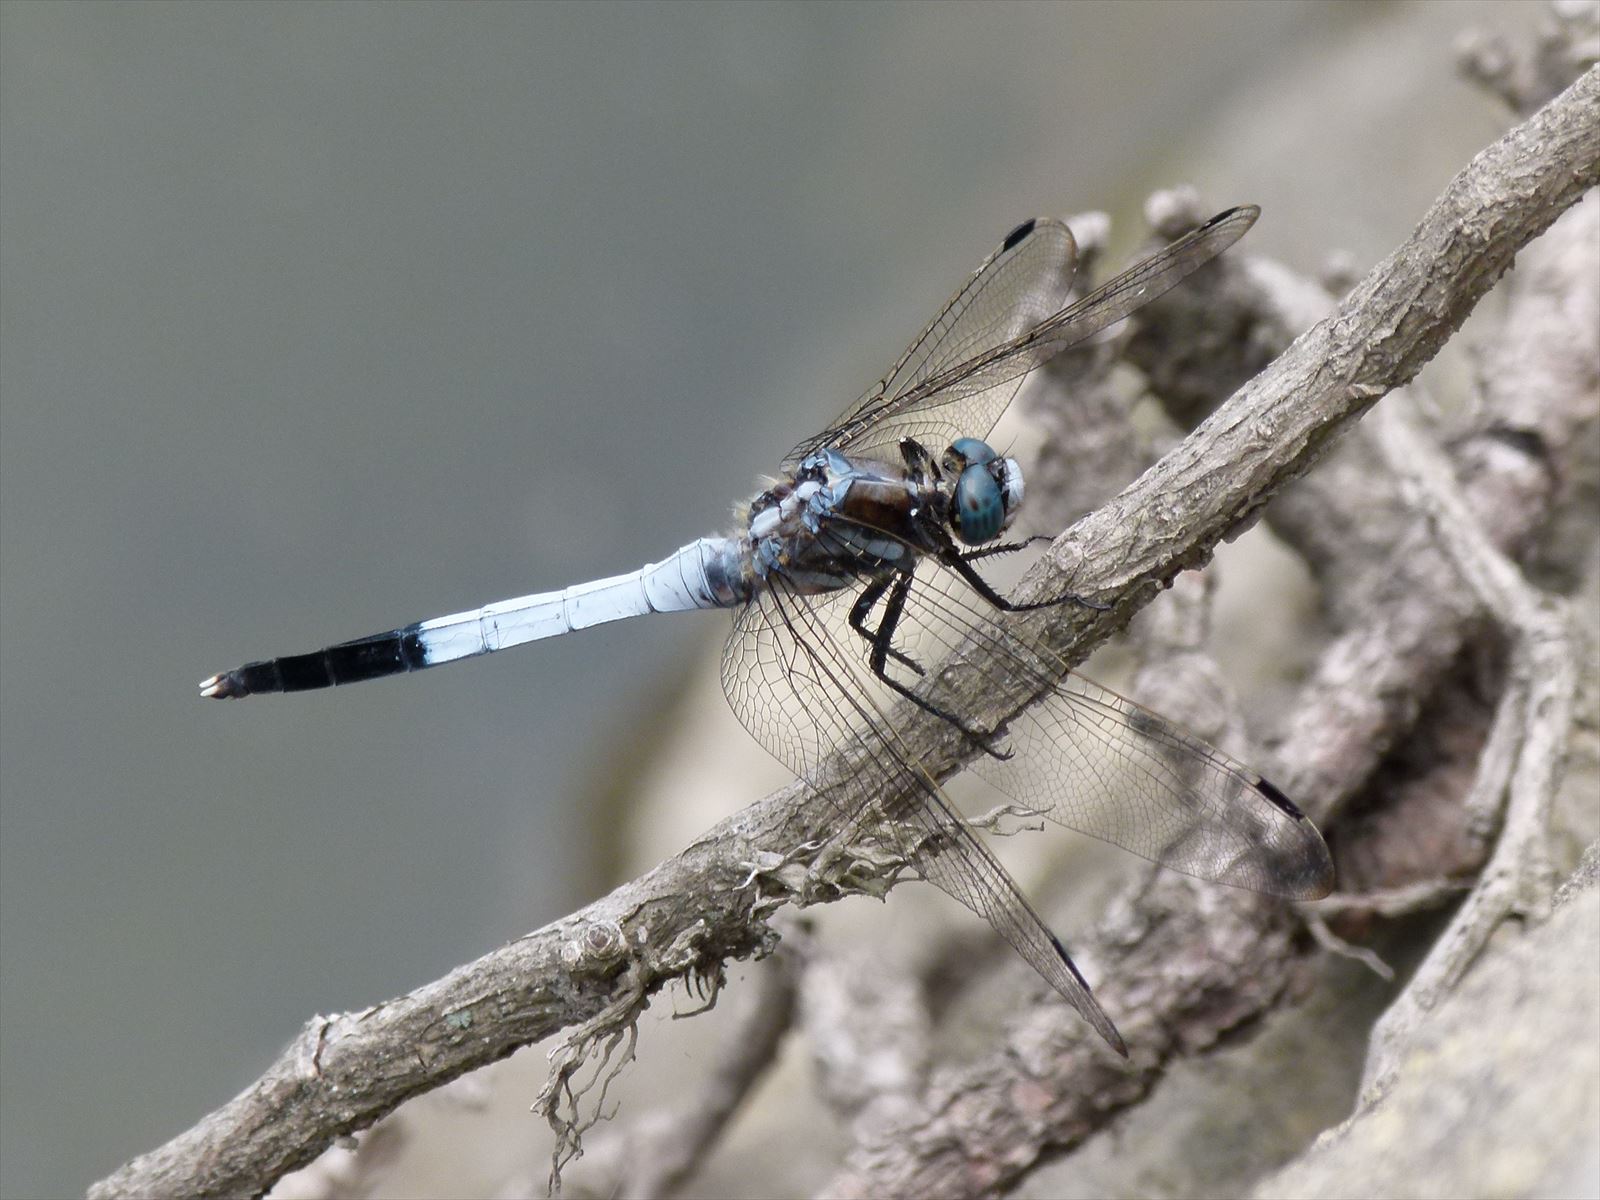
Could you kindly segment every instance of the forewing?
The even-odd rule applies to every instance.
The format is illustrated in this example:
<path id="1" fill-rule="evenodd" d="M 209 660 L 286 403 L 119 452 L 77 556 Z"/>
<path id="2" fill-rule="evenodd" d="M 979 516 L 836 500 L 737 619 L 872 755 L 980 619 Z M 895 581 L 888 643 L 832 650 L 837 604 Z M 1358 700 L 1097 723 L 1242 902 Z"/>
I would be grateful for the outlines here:
<path id="1" fill-rule="evenodd" d="M 905 436 L 913 436 L 938 453 L 959 435 L 984 436 L 1007 406 L 1020 383 L 1020 375 L 993 395 L 964 394 L 967 404 L 936 413 L 921 413 L 896 402 L 927 381 L 995 346 L 1011 342 L 1065 307 L 1077 263 L 1076 245 L 1068 227 L 1059 220 L 1041 219 L 1026 222 L 1012 231 L 910 345 L 887 375 L 825 430 L 801 443 L 784 459 L 787 467 L 824 445 L 867 457 Z"/>
<path id="2" fill-rule="evenodd" d="M 937 451 L 956 436 L 986 437 L 1013 396 L 1023 377 L 1055 354 L 1096 334 L 1167 291 L 1242 237 L 1260 214 L 1255 206 L 1226 210 L 1072 304 L 1064 304 L 1068 280 L 1059 284 L 1059 308 L 1036 316 L 1032 304 L 1016 304 L 1015 333 L 986 340 L 979 331 L 1006 329 L 1008 322 L 992 318 L 975 321 L 970 332 L 951 342 L 938 334 L 947 315 L 953 313 L 952 327 L 962 325 L 964 288 L 901 362 L 924 364 L 908 375 L 904 365 L 854 406 L 832 428 L 796 448 L 787 461 L 795 461 L 805 452 L 823 444 L 866 457 L 909 434 Z M 1060 223 L 1035 222 L 1032 231 L 1013 244 L 1016 232 L 980 270 L 968 289 L 1024 251 L 1032 239 Z M 1000 312 L 1008 288 L 981 288 L 994 297 L 987 307 Z M 1040 299 L 1050 292 L 1041 274 L 1033 280 Z M 933 339 L 933 349 L 923 353 L 921 346 Z"/>
<path id="3" fill-rule="evenodd" d="M 865 826 L 863 832 L 880 838 L 917 866 L 923 876 L 985 919 L 1119 1052 L 1126 1052 L 1121 1039 L 1060 944 L 1030 906 L 1000 864 L 960 818 L 934 780 L 910 758 L 886 717 L 886 691 L 870 671 L 867 644 L 845 624 L 855 591 L 819 596 L 801 596 L 775 577 L 737 616 L 722 659 L 724 688 L 734 712 L 758 741 L 822 794 L 836 796 L 837 833 L 876 809 L 880 819 Z M 821 768 L 839 751 L 852 756 L 849 771 L 823 779 Z"/>

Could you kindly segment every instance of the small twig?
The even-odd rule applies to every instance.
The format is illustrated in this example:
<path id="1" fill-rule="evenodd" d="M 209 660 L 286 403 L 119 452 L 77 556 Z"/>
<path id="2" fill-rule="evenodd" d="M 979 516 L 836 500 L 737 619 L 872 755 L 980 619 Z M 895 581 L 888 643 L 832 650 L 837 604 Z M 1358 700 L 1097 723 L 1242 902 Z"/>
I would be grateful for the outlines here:
<path id="1" fill-rule="evenodd" d="M 1374 951 L 1367 947 L 1358 946 L 1334 933 L 1320 914 L 1310 912 L 1306 917 L 1307 927 L 1319 945 L 1334 954 L 1354 960 L 1364 965 L 1385 982 L 1392 982 L 1396 976 L 1394 970 Z"/>
<path id="2" fill-rule="evenodd" d="M 1395 887 L 1359 893 L 1335 894 L 1306 906 L 1322 918 L 1350 915 L 1363 916 L 1399 917 L 1435 909 L 1458 897 L 1470 887 L 1469 883 L 1448 879 L 1436 879 Z"/>
<path id="3" fill-rule="evenodd" d="M 716 1056 L 672 1106 L 643 1118 L 634 1129 L 621 1134 L 600 1153 L 619 1160 L 612 1173 L 620 1177 L 615 1189 L 618 1194 L 641 1200 L 669 1195 L 699 1166 L 759 1079 L 771 1065 L 794 1020 L 801 937 L 787 936 L 775 954 L 751 972 L 752 987 L 742 994 L 734 1017 L 722 1035 Z"/>
<path id="4" fill-rule="evenodd" d="M 1007 837 L 1026 832 L 1039 831 L 1045 828 L 1044 818 L 1047 814 L 1044 810 L 1017 803 L 1005 803 L 993 807 L 985 812 L 965 819 L 969 826 L 994 836 Z"/>
<path id="5" fill-rule="evenodd" d="M 560 1173 L 565 1164 L 581 1155 L 581 1135 L 606 1116 L 604 1105 L 609 1086 L 627 1062 L 632 1060 L 637 1039 L 637 1022 L 645 1007 L 647 993 L 636 969 L 629 967 L 630 986 L 608 1006 L 578 1028 L 550 1053 L 551 1071 L 531 1110 L 543 1115 L 556 1135 L 550 1178 L 551 1192 L 559 1190 Z M 586 1112 L 582 1102 L 597 1086 L 600 1092 Z M 587 1083 L 580 1078 L 586 1067 L 593 1072 Z"/>

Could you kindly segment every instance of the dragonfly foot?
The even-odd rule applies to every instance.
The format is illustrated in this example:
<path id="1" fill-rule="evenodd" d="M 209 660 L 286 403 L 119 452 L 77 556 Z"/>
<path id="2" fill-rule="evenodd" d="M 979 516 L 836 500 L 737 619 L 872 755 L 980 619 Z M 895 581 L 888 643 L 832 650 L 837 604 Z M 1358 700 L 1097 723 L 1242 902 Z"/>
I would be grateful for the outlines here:
<path id="1" fill-rule="evenodd" d="M 886 657 L 894 660 L 907 668 L 919 677 L 925 677 L 926 671 L 915 659 L 900 651 L 891 647 L 886 650 Z"/>
<path id="2" fill-rule="evenodd" d="M 990 757 L 1002 762 L 1011 760 L 1014 756 L 1014 751 L 1002 748 L 997 748 L 997 744 L 1003 735 L 996 735 L 988 739 L 979 739 L 978 744 L 980 749 Z"/>
<path id="3" fill-rule="evenodd" d="M 938 713 L 953 723 L 977 750 L 998 761 L 1008 761 L 1014 757 L 1014 751 L 1002 747 L 1006 734 L 1004 727 L 993 731 L 985 732 L 973 729 L 953 717 L 943 713 Z"/>
<path id="4" fill-rule="evenodd" d="M 1013 604 L 1009 606 L 1012 611 L 1028 611 L 1068 604 L 1072 604 L 1098 612 L 1110 611 L 1114 606 L 1110 603 L 1093 600 L 1085 596 L 1070 591 L 1050 599 L 1022 604 Z"/>
<path id="5" fill-rule="evenodd" d="M 1114 606 L 1110 603 L 1093 600 L 1075 593 L 1067 593 L 1058 600 L 1052 603 L 1071 603 L 1095 611 L 1103 612 L 1111 610 Z"/>

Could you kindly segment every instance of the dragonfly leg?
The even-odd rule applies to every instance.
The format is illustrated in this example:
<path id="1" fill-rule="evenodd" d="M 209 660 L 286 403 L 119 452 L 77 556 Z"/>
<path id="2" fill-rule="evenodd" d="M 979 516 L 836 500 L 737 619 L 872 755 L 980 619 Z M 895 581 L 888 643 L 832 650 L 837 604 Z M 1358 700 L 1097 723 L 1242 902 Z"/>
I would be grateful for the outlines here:
<path id="1" fill-rule="evenodd" d="M 1018 552 L 1037 542 L 1052 540 L 1045 535 L 1035 535 L 1018 542 L 999 543 L 991 546 L 958 552 L 963 561 L 968 562 L 1005 553 Z"/>
<path id="2" fill-rule="evenodd" d="M 939 559 L 953 570 L 985 600 L 1002 611 L 1019 612 L 1054 606 L 1065 603 L 1073 603 L 1098 611 L 1108 611 L 1111 605 L 1086 598 L 1070 592 L 1046 600 L 1023 604 L 1014 603 L 994 589 L 971 564 L 971 560 L 981 557 L 988 553 L 998 553 L 1021 549 L 1029 543 L 1010 543 L 974 552 L 962 552 L 949 537 L 937 532 L 940 542 Z"/>
<path id="3" fill-rule="evenodd" d="M 853 607 L 849 617 L 849 624 L 854 630 L 874 647 L 874 662 L 876 665 L 879 642 L 876 632 L 868 629 L 866 623 L 872 609 L 894 581 L 886 576 L 868 584 Z M 885 655 L 904 665 L 920 677 L 925 674 L 923 668 L 909 656 L 890 646 L 884 646 Z M 874 664 L 874 672 L 882 678 L 882 671 Z"/>
<path id="4" fill-rule="evenodd" d="M 954 726 L 980 750 L 1001 761 L 1011 758 L 1012 752 L 996 747 L 1002 735 L 973 729 L 958 717 L 929 702 L 891 676 L 887 670 L 890 657 L 909 666 L 920 676 L 925 673 L 912 659 L 892 647 L 892 638 L 902 615 L 913 577 L 912 572 L 906 571 L 873 582 L 863 594 L 863 600 L 870 595 L 871 604 L 858 601 L 851 615 L 851 624 L 873 647 L 869 662 L 874 675 L 886 686 L 924 710 Z M 876 629 L 869 631 L 865 626 L 866 615 L 886 589 L 889 593 L 883 615 Z"/>

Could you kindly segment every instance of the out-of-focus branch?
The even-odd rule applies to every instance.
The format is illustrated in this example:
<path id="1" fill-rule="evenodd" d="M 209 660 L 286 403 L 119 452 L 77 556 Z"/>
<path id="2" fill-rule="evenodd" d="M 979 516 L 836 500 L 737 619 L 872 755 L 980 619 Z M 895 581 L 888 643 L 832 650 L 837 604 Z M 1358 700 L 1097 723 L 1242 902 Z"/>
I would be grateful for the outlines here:
<path id="1" fill-rule="evenodd" d="M 1510 675 L 1474 787 L 1479 811 L 1498 807 L 1499 797 L 1507 797 L 1504 825 L 1494 852 L 1480 880 L 1399 999 L 1382 1017 L 1374 1030 L 1363 1087 L 1364 1099 L 1374 1098 L 1397 1067 L 1402 1049 L 1420 1021 L 1455 985 L 1501 921 L 1515 913 L 1535 915 L 1548 904 L 1555 885 L 1547 849 L 1549 815 L 1559 780 L 1576 688 L 1575 643 L 1563 606 L 1533 589 L 1482 532 L 1442 453 L 1414 426 L 1408 414 L 1398 408 L 1383 414 L 1384 442 L 1392 467 L 1406 479 L 1413 501 L 1424 510 L 1460 574 L 1514 641 Z"/>
<path id="2" fill-rule="evenodd" d="M 1474 29 L 1464 33 L 1457 46 L 1461 73 L 1499 96 L 1518 116 L 1531 113 L 1563 90 L 1580 72 L 1600 58 L 1600 15 L 1593 4 L 1580 0 L 1553 0 L 1541 14 L 1531 52 L 1525 52 L 1502 35 Z"/>
<path id="3" fill-rule="evenodd" d="M 751 977 L 754 987 L 738 998 L 736 1015 L 721 1035 L 717 1056 L 686 1086 L 671 1106 L 655 1112 L 606 1147 L 616 1161 L 609 1173 L 613 1182 L 608 1192 L 635 1200 L 648 1200 L 672 1194 L 712 1149 L 723 1130 L 775 1059 L 795 1020 L 799 976 L 810 954 L 799 949 L 808 939 L 795 923 L 785 930 L 785 943 Z"/>
<path id="4" fill-rule="evenodd" d="M 833 797 L 794 785 L 724 821 L 686 851 L 586 908 L 402 997 L 365 1011 L 314 1020 L 261 1079 L 192 1129 L 98 1183 L 91 1196 L 259 1194 L 286 1171 L 309 1162 L 337 1136 L 367 1127 L 406 1099 L 605 1011 L 625 1021 L 668 982 L 771 949 L 766 917 L 793 896 L 774 875 L 750 887 L 751 866 L 832 824 Z M 1375 269 L 1330 319 L 1313 329 L 1133 486 L 1057 540 L 1049 570 L 1031 582 L 1041 592 L 1070 587 L 1112 602 L 1110 611 L 1046 610 L 1025 624 L 1072 662 L 1116 630 L 1179 571 L 1202 563 L 1219 540 L 1251 519 L 1274 490 L 1308 470 L 1329 444 L 1386 391 L 1409 380 L 1454 331 L 1519 250 L 1600 178 L 1600 71 L 1591 70 L 1563 95 L 1479 155 L 1448 188 L 1403 247 Z M 906 745 L 940 778 L 960 768 L 969 748 L 938 721 L 907 713 L 901 731 Z M 1097 1096 L 1094 1120 L 1143 1085 L 1117 1068 Z M 1035 697 L 992 693 L 973 719 L 980 725 L 1014 715 Z M 1169 930 L 1168 959 L 1216 941 L 1186 926 Z M 1138 1013 L 1144 1000 L 1135 983 L 1118 987 L 1112 1007 Z M 989 674 L 957 661 L 946 678 L 954 688 Z M 962 1171 L 941 1177 L 940 1191 L 965 1185 L 969 1175 Z M 1137 1047 L 1146 1019 L 1123 1024 Z M 1225 904 L 1211 912 L 1219 933 L 1228 922 Z M 1254 931 L 1246 924 L 1240 953 L 1249 958 Z"/>

